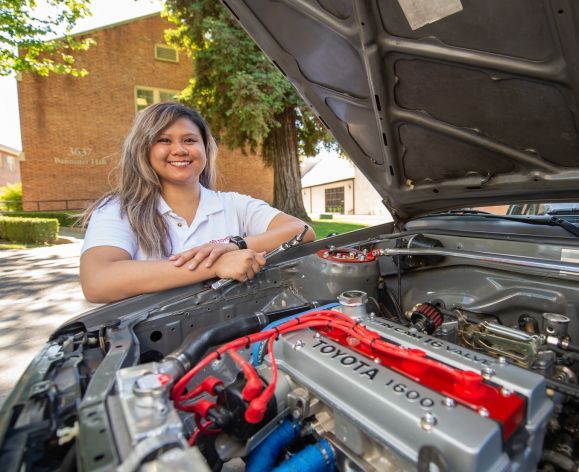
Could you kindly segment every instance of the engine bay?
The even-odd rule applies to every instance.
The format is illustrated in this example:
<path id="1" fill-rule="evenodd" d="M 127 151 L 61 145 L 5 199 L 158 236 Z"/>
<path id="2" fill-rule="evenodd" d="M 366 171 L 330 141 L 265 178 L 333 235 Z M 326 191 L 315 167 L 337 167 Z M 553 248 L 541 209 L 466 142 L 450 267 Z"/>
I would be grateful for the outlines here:
<path id="1" fill-rule="evenodd" d="M 308 245 L 271 262 L 254 281 L 213 289 L 207 285 L 165 298 L 164 302 L 127 312 L 94 329 L 88 324 L 70 323 L 57 332 L 36 361 L 36 376 L 20 386 L 26 400 L 13 409 L 1 456 L 8 469 L 79 470 L 298 470 L 378 471 L 387 470 L 577 470 L 578 407 L 577 359 L 578 266 L 563 259 L 560 238 L 541 240 L 525 236 L 467 235 L 451 231 L 412 231 L 385 236 L 375 230 L 360 242 L 335 237 L 336 245 Z M 569 245 L 565 255 L 578 250 Z"/>

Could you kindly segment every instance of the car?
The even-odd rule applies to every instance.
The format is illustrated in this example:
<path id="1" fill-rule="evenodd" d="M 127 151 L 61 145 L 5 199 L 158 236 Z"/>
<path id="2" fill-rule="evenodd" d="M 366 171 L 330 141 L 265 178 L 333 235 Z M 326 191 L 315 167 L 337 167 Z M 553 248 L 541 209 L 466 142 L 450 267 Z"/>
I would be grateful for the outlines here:
<path id="1" fill-rule="evenodd" d="M 397 0 L 347 1 L 228 0 L 223 3 L 293 85 L 380 194 L 395 221 L 302 245 L 295 237 L 269 258 L 266 268 L 251 282 L 213 285 L 206 283 L 132 298 L 87 312 L 61 326 L 34 360 L 3 405 L 0 422 L 0 457 L 4 470 L 218 470 L 222 469 L 339 471 L 436 470 L 445 471 L 578 470 L 579 240 L 574 225 L 521 215 L 491 215 L 471 208 L 528 203 L 577 201 L 579 197 L 579 10 L 574 2 L 527 0 Z"/>

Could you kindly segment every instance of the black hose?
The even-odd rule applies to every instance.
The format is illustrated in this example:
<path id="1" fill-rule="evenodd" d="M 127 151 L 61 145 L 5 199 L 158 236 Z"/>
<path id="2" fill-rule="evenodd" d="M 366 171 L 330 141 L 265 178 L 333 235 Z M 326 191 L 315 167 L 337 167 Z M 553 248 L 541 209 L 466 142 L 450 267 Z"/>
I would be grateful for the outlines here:
<path id="1" fill-rule="evenodd" d="M 575 353 L 576 352 L 571 352 L 565 349 L 553 346 L 548 345 L 543 349 L 553 351 L 565 359 L 566 359 L 573 362 L 579 362 L 579 354 Z"/>
<path id="2" fill-rule="evenodd" d="M 568 343 L 564 349 L 569 352 L 579 354 L 579 345 Z"/>
<path id="3" fill-rule="evenodd" d="M 307 304 L 299 306 L 265 313 L 257 313 L 252 316 L 235 318 L 209 327 L 201 327 L 196 329 L 189 334 L 178 349 L 166 357 L 178 360 L 184 356 L 191 366 L 196 365 L 210 348 L 217 346 L 243 336 L 249 335 L 259 331 L 273 321 L 311 309 L 315 305 L 311 304 Z"/>
<path id="4" fill-rule="evenodd" d="M 562 382 L 549 378 L 545 378 L 545 380 L 547 387 L 551 388 L 556 391 L 564 394 L 574 398 L 575 400 L 579 400 L 579 387 L 574 384 L 570 384 Z"/>
<path id="5" fill-rule="evenodd" d="M 575 472 L 577 469 L 577 462 L 570 458 L 558 452 L 550 450 L 544 450 L 541 457 L 541 462 L 546 462 L 555 465 L 557 468 L 567 472 Z"/>

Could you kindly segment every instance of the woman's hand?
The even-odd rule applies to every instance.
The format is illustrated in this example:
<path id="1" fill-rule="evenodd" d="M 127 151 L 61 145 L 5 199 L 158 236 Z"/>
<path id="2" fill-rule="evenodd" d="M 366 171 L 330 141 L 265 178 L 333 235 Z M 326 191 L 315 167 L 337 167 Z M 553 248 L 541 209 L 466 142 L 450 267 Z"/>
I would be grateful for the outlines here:
<path id="1" fill-rule="evenodd" d="M 206 268 L 210 268 L 216 260 L 220 258 L 224 254 L 229 252 L 238 250 L 238 246 L 233 243 L 207 243 L 172 256 L 168 259 L 174 262 L 175 266 L 179 267 L 190 261 L 190 264 L 186 267 L 190 270 L 195 270 L 201 262 L 205 261 L 204 266 Z"/>
<path id="2" fill-rule="evenodd" d="M 225 279 L 232 279 L 244 282 L 253 278 L 261 269 L 266 263 L 265 257 L 265 252 L 258 253 L 248 248 L 243 250 L 239 250 L 225 254 L 215 262 L 214 269 L 217 277 Z"/>

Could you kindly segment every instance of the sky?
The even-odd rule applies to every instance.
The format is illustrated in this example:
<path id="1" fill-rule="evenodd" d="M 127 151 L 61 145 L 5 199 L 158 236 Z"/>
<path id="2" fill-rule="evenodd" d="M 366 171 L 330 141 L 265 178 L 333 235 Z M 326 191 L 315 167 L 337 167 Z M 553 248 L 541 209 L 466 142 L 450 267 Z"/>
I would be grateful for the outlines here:
<path id="1" fill-rule="evenodd" d="M 73 33 L 80 32 L 152 13 L 162 11 L 162 0 L 90 0 L 91 16 L 78 21 Z M 22 150 L 19 119 L 16 81 L 14 77 L 0 77 L 0 144 L 8 146 L 18 150 Z"/>

